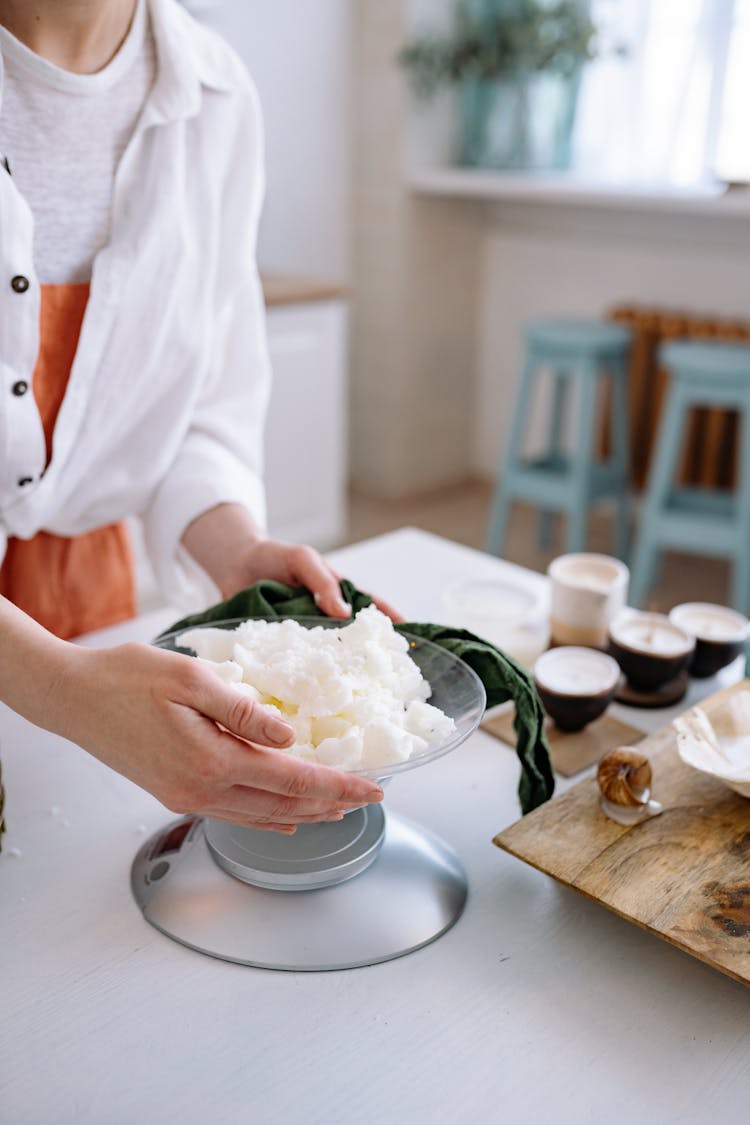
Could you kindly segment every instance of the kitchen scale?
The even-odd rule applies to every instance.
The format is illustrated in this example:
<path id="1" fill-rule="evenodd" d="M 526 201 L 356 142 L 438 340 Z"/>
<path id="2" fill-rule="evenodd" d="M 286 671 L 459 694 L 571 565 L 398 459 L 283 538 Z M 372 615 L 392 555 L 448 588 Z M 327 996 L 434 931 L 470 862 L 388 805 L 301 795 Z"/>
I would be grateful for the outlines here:
<path id="1" fill-rule="evenodd" d="M 342 821 L 299 826 L 292 838 L 197 816 L 184 817 L 156 833 L 139 849 L 131 869 L 132 892 L 147 921 L 177 942 L 216 958 L 262 968 L 301 971 L 317 971 L 360 967 L 399 957 L 434 941 L 460 918 L 468 892 L 466 872 L 457 854 L 430 830 L 386 811 L 379 804 L 348 812 Z M 402 763 L 359 772 L 383 783 L 391 776 L 426 764 L 460 745 L 475 730 L 485 710 L 484 686 L 472 669 L 452 653 L 426 640 L 409 636 L 410 655 L 432 687 L 431 703 L 453 718 L 457 727 L 445 742 Z M 340 626 L 340 622 L 316 618 L 300 621 L 307 626 Z M 174 634 L 159 640 L 160 647 L 178 649 Z M 211 623 L 211 627 L 234 628 L 240 621 Z"/>

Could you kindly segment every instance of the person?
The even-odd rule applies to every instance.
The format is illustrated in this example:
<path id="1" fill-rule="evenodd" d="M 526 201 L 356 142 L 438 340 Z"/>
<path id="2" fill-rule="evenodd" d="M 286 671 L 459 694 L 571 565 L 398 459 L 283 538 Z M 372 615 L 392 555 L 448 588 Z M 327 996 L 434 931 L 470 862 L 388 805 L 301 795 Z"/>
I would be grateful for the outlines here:
<path id="1" fill-rule="evenodd" d="M 255 246 L 263 190 L 262 125 L 254 86 L 230 47 L 191 18 L 175 0 L 0 0 L 0 364 L 3 400 L 0 424 L 0 699 L 31 722 L 71 740 L 148 791 L 177 813 L 199 813 L 289 835 L 301 823 L 340 819 L 347 809 L 383 798 L 376 782 L 278 753 L 294 741 L 290 725 L 231 689 L 197 661 L 145 644 L 93 649 L 72 644 L 71 638 L 134 615 L 133 566 L 124 519 L 139 515 L 159 582 L 172 603 L 206 604 L 266 577 L 309 587 L 325 614 L 347 617 L 337 576 L 316 551 L 265 536 L 260 441 L 270 381 Z"/>

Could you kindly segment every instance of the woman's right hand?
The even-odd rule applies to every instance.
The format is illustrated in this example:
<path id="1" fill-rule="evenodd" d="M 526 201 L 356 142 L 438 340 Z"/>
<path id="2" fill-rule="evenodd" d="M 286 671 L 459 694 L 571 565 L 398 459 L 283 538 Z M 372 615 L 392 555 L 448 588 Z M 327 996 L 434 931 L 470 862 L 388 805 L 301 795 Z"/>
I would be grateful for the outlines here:
<path id="1" fill-rule="evenodd" d="M 294 729 L 272 712 L 226 685 L 211 670 L 192 658 L 138 643 L 109 649 L 85 649 L 70 644 L 48 696 L 42 726 L 55 730 L 146 790 L 176 813 L 198 813 L 256 828 L 292 834 L 298 824 L 341 819 L 346 811 L 383 798 L 380 787 L 366 778 L 308 762 L 280 751 L 294 742 Z"/>

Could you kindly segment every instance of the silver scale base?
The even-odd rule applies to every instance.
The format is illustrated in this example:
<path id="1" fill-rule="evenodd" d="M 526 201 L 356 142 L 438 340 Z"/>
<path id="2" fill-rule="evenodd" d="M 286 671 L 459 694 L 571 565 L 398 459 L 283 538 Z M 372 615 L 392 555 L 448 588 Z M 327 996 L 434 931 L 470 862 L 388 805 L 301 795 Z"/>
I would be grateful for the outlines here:
<path id="1" fill-rule="evenodd" d="M 131 871 L 132 892 L 147 921 L 177 942 L 217 958 L 264 969 L 318 971 L 362 967 L 399 957 L 434 941 L 459 919 L 467 899 L 467 875 L 456 853 L 431 832 L 374 805 L 348 814 L 341 822 L 300 827 L 293 838 L 196 817 L 185 817 L 152 836 L 137 853 Z"/>

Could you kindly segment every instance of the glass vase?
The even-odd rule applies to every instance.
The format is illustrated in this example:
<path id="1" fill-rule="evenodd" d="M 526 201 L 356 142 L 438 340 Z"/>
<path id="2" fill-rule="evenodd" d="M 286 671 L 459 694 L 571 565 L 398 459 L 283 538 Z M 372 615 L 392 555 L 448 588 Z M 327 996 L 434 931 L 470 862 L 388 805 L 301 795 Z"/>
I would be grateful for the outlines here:
<path id="1" fill-rule="evenodd" d="M 458 162 L 465 166 L 500 170 L 561 171 L 570 167 L 572 137 L 580 79 L 580 70 L 568 76 L 546 71 L 526 72 L 495 80 L 465 78 L 461 84 L 461 119 Z"/>

